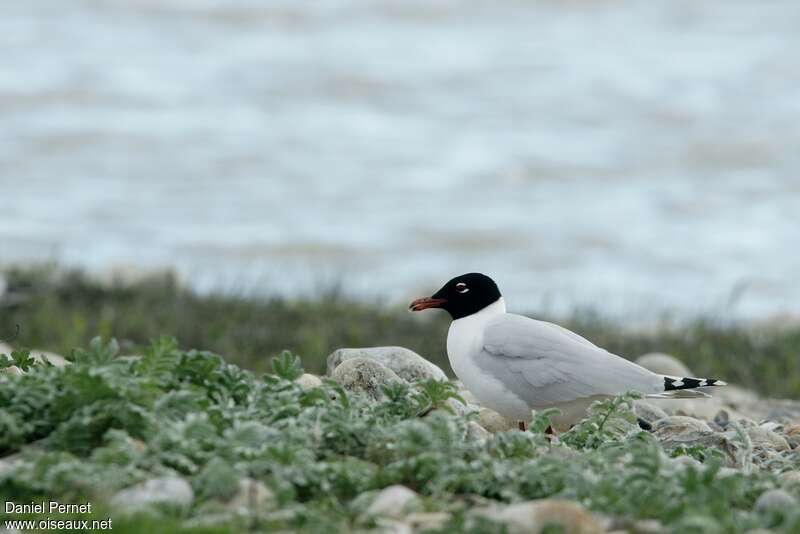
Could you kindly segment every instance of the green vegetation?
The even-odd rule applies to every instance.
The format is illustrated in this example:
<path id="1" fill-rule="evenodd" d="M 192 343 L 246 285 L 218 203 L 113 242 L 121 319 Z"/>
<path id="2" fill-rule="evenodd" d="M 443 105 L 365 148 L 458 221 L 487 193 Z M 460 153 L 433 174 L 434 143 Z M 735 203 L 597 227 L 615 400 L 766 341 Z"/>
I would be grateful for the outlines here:
<path id="1" fill-rule="evenodd" d="M 177 337 L 186 347 L 200 347 L 226 355 L 227 360 L 258 372 L 268 369 L 270 357 L 287 348 L 300 355 L 310 372 L 323 372 L 326 355 L 338 347 L 349 346 L 401 345 L 413 349 L 447 370 L 444 344 L 448 320 L 442 312 L 411 316 L 403 307 L 361 303 L 331 291 L 316 299 L 250 298 L 216 295 L 202 296 L 182 288 L 169 276 L 152 278 L 133 285 L 104 286 L 79 273 L 48 268 L 13 270 L 6 273 L 9 297 L 0 301 L 0 339 L 14 337 L 16 324 L 20 330 L 13 344 L 65 353 L 75 346 L 85 346 L 93 336 L 117 337 L 125 354 L 137 354 L 149 340 L 165 335 Z M 721 378 L 750 388 L 770 397 L 800 397 L 800 325 L 778 328 L 742 326 L 705 319 L 666 324 L 656 329 L 629 331 L 592 313 L 577 313 L 571 319 L 558 321 L 611 351 L 632 358 L 650 351 L 668 352 L 685 361 L 696 374 Z"/>
<path id="2" fill-rule="evenodd" d="M 549 413 L 539 413 L 526 432 L 502 432 L 483 439 L 469 434 L 472 415 L 455 414 L 450 403 L 462 400 L 451 383 L 386 384 L 382 401 L 374 401 L 325 380 L 320 388 L 304 389 L 295 381 L 305 370 L 321 374 L 330 351 L 343 346 L 403 345 L 449 370 L 443 348 L 448 319 L 443 314 L 411 315 L 401 306 L 365 304 L 331 291 L 316 299 L 248 298 L 232 295 L 200 295 L 179 286 L 171 276 L 153 277 L 134 284 L 103 285 L 78 272 L 41 268 L 5 272 L 8 292 L 0 302 L 0 337 L 18 349 L 8 358 L 0 358 L 0 498 L 24 503 L 42 500 L 95 503 L 91 519 L 115 518 L 115 532 L 347 531 L 372 529 L 382 521 L 366 512 L 378 490 L 399 483 L 420 493 L 413 510 L 445 513 L 446 522 L 428 527 L 428 532 L 504 532 L 506 527 L 474 512 L 489 505 L 552 497 L 575 501 L 624 529 L 638 519 L 655 519 L 674 532 L 744 532 L 761 526 L 777 532 L 800 532 L 800 509 L 756 509 L 754 502 L 767 490 L 779 487 L 800 498 L 800 483 L 781 477 L 782 472 L 798 468 L 798 451 L 776 452 L 752 471 L 753 444 L 740 428 L 735 435 L 738 471 L 723 467 L 730 459 L 717 448 L 696 444 L 666 452 L 652 434 L 638 430 L 626 396 L 596 404 L 588 417 L 553 444 L 545 436 Z M 699 375 L 719 377 L 774 397 L 800 397 L 800 326 L 772 328 L 732 324 L 703 319 L 632 332 L 590 313 L 578 313 L 562 323 L 612 351 L 632 358 L 649 351 L 669 352 L 684 360 Z M 191 504 L 153 506 L 136 516 L 122 516 L 109 501 L 119 491 L 154 478 L 172 476 L 188 481 L 195 496 Z M 33 362 L 24 346 L 67 354 L 73 363 L 63 369 Z M 268 499 L 241 507 L 241 481 L 262 484 Z M 12 364 L 27 372 L 19 377 L 1 371 Z M 674 456 L 703 462 L 677 465 Z M 191 346 L 212 351 L 182 350 Z M 13 519 L 43 517 L 27 514 Z"/>
<path id="3" fill-rule="evenodd" d="M 189 481 L 196 497 L 190 506 L 153 507 L 150 513 L 166 517 L 162 523 L 143 518 L 149 532 L 175 532 L 179 523 L 186 532 L 265 531 L 341 532 L 375 527 L 377 520 L 366 512 L 375 491 L 399 483 L 420 492 L 419 511 L 447 511 L 447 521 L 430 532 L 504 532 L 505 527 L 476 515 L 475 509 L 493 502 L 513 502 L 554 496 L 579 502 L 587 508 L 623 523 L 653 517 L 677 532 L 742 532 L 762 526 L 786 533 L 800 530 L 800 509 L 754 511 L 754 502 L 766 490 L 783 486 L 800 497 L 800 486 L 782 483 L 776 473 L 798 465 L 791 455 L 769 471 L 723 473 L 719 455 L 706 453 L 704 465 L 677 468 L 652 435 L 637 429 L 626 397 L 595 404 L 588 418 L 552 444 L 543 433 L 549 414 L 540 413 L 528 432 L 510 431 L 479 439 L 468 437 L 469 417 L 441 409 L 456 392 L 454 387 L 430 382 L 386 387 L 380 403 L 346 391 L 330 380 L 318 388 L 304 389 L 294 381 L 303 372 L 299 359 L 285 351 L 273 363 L 273 372 L 260 378 L 209 352 L 180 350 L 174 340 L 162 337 L 150 345 L 139 359 L 119 358 L 117 343 L 93 340 L 87 350 L 75 350 L 67 367 L 33 364 L 23 376 L 0 375 L 0 458 L 21 450 L 11 469 L 0 470 L 0 498 L 17 502 L 57 499 L 63 502 L 105 503 L 115 492 L 149 478 L 177 475 Z M 242 511 L 229 505 L 244 477 L 259 481 L 272 491 L 269 501 Z M 119 519 L 119 524 L 131 531 L 130 520 Z"/>

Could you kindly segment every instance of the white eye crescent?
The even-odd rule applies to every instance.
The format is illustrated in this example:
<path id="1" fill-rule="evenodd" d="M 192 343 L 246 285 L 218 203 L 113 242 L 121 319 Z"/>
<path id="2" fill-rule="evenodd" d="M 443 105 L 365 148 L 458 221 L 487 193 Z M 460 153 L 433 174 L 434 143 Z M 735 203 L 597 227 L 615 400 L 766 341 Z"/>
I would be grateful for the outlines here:
<path id="1" fill-rule="evenodd" d="M 455 287 L 456 291 L 459 293 L 463 294 L 468 292 L 469 288 L 463 283 L 457 283 Z"/>

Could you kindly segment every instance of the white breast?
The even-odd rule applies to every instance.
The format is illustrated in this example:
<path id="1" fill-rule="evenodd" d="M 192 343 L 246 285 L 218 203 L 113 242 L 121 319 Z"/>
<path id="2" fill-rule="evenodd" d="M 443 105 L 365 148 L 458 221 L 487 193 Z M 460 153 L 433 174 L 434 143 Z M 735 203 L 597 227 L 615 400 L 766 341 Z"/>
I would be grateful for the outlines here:
<path id="1" fill-rule="evenodd" d="M 514 420 L 529 421 L 531 416 L 530 409 L 525 402 L 505 387 L 503 383 L 481 370 L 475 361 L 483 347 L 483 332 L 487 322 L 500 313 L 505 313 L 505 304 L 502 298 L 479 312 L 452 322 L 447 336 L 447 352 L 452 369 L 467 389 L 477 397 L 481 404 L 496 411 L 505 417 Z"/>

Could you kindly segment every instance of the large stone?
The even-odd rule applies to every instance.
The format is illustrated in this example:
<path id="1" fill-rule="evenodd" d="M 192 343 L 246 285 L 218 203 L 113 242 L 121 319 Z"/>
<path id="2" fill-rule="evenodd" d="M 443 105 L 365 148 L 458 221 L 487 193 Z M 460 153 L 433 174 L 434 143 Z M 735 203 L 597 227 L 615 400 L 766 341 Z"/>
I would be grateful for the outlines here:
<path id="1" fill-rule="evenodd" d="M 398 375 L 388 368 L 374 360 L 365 358 L 352 358 L 346 360 L 336 367 L 332 375 L 333 380 L 338 381 L 346 390 L 365 393 L 375 401 L 383 398 L 382 386 L 386 385 L 392 382 L 405 382 Z"/>
<path id="2" fill-rule="evenodd" d="M 191 485 L 183 478 L 173 476 L 150 479 L 131 487 L 120 491 L 111 498 L 111 505 L 120 510 L 128 512 L 136 512 L 157 504 L 166 504 L 184 507 L 190 506 L 194 500 L 194 495 Z"/>
<path id="3" fill-rule="evenodd" d="M 800 447 L 800 424 L 795 423 L 791 423 L 786 425 L 783 430 L 784 435 L 785 435 L 788 442 L 793 449 Z"/>
<path id="4" fill-rule="evenodd" d="M 709 432 L 711 429 L 706 422 L 698 419 L 686 416 L 670 416 L 656 421 L 654 425 L 654 430 L 658 435 L 665 436 L 669 436 L 691 432 Z"/>
<path id="5" fill-rule="evenodd" d="M 30 356 L 38 362 L 48 361 L 56 367 L 62 368 L 71 363 L 62 356 L 56 353 L 36 349 L 32 350 Z"/>
<path id="6" fill-rule="evenodd" d="M 477 423 L 486 430 L 492 433 L 500 432 L 518 428 L 518 424 L 505 418 L 498 413 L 490 409 L 481 407 L 479 411 Z"/>
<path id="7" fill-rule="evenodd" d="M 697 446 L 717 448 L 727 456 L 729 466 L 736 466 L 736 446 L 723 434 L 714 432 L 706 422 L 684 416 L 670 416 L 657 422 L 653 425 L 654 429 L 653 434 L 665 450 L 670 451 L 680 448 L 686 448 Z"/>
<path id="8" fill-rule="evenodd" d="M 295 380 L 296 383 L 300 385 L 303 390 L 310 390 L 322 386 L 322 382 L 320 378 L 311 374 L 305 373 Z"/>
<path id="9" fill-rule="evenodd" d="M 23 374 L 22 370 L 18 367 L 13 365 L 11 366 L 0 369 L 0 374 L 15 375 L 15 376 Z"/>
<path id="10" fill-rule="evenodd" d="M 484 442 L 491 437 L 491 433 L 479 424 L 471 420 L 467 425 L 466 439 L 469 441 Z"/>
<path id="11" fill-rule="evenodd" d="M 746 431 L 753 445 L 759 447 L 773 449 L 777 451 L 782 451 L 789 450 L 791 447 L 785 438 L 779 434 L 775 432 L 762 427 L 751 427 L 746 429 Z"/>
<path id="12" fill-rule="evenodd" d="M 649 401 L 637 400 L 634 404 L 633 410 L 636 416 L 649 423 L 653 423 L 658 420 L 668 417 L 667 413 L 659 407 Z"/>
<path id="13" fill-rule="evenodd" d="M 480 409 L 480 407 L 476 405 L 467 403 L 465 404 L 458 400 L 453 398 L 449 398 L 444 401 L 444 404 L 447 408 L 447 410 L 456 415 L 463 416 L 475 412 L 477 413 Z"/>
<path id="14" fill-rule="evenodd" d="M 754 509 L 759 512 L 788 512 L 794 509 L 798 506 L 798 501 L 794 496 L 782 489 L 771 489 L 761 494 L 754 504 Z"/>
<path id="15" fill-rule="evenodd" d="M 512 532 L 520 534 L 538 534 L 548 527 L 555 527 L 565 534 L 599 534 L 605 531 L 604 524 L 579 504 L 569 501 L 554 499 L 542 499 L 513 504 L 488 514 L 489 518 L 506 523 Z"/>
<path id="16" fill-rule="evenodd" d="M 395 518 L 399 518 L 406 514 L 411 506 L 418 500 L 417 493 L 407 487 L 400 485 L 393 485 L 385 488 L 379 492 L 366 511 L 368 515 Z"/>
<path id="17" fill-rule="evenodd" d="M 403 347 L 387 346 L 389 347 L 341 348 L 330 354 L 327 359 L 327 374 L 331 376 L 336 368 L 344 361 L 354 358 L 364 358 L 374 360 L 390 369 L 399 376 L 408 381 L 417 381 L 429 379 L 447 380 L 445 373 L 438 367 L 413 351 Z"/>

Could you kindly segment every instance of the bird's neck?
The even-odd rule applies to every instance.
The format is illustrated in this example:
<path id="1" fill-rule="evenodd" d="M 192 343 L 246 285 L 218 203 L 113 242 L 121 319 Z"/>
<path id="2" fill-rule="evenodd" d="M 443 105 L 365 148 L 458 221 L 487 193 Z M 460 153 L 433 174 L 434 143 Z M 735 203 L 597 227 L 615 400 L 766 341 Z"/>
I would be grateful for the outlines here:
<path id="1" fill-rule="evenodd" d="M 506 305 L 503 297 L 501 295 L 495 302 L 472 314 L 455 320 L 453 323 L 461 321 L 470 323 L 477 322 L 481 323 L 488 320 L 496 315 L 506 313 Z"/>
<path id="2" fill-rule="evenodd" d="M 499 314 L 506 313 L 506 305 L 503 297 L 501 296 L 498 300 L 486 307 L 478 313 L 489 315 L 494 315 Z"/>

